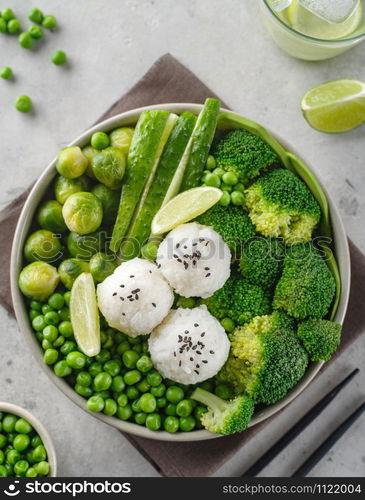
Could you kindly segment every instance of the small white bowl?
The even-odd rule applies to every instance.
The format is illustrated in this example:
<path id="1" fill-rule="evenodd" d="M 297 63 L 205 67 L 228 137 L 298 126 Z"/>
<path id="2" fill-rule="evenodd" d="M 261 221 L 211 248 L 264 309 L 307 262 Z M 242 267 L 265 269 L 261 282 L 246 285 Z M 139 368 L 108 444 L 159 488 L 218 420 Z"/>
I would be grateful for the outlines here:
<path id="1" fill-rule="evenodd" d="M 47 452 L 47 460 L 50 466 L 50 470 L 49 477 L 57 477 L 57 465 L 55 449 L 52 441 L 50 436 L 42 423 L 32 414 L 28 411 L 21 407 L 11 403 L 5 402 L 0 402 L 0 411 L 18 416 L 27 420 L 38 434 L 42 440 Z"/>

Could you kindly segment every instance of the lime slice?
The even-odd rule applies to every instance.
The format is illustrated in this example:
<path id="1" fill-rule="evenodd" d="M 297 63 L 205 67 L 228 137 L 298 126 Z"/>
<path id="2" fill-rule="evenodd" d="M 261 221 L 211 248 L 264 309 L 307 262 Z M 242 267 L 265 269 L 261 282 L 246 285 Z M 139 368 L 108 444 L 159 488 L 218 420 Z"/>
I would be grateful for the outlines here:
<path id="1" fill-rule="evenodd" d="M 99 315 L 93 278 L 90 273 L 82 273 L 77 278 L 72 286 L 70 304 L 70 308 L 71 322 L 73 327 L 75 339 L 81 351 L 88 356 L 96 356 L 100 351 L 100 332 Z"/>
<path id="2" fill-rule="evenodd" d="M 302 112 L 310 125 L 317 130 L 329 133 L 338 133 L 350 130 L 360 125 L 365 122 L 365 83 L 357 80 L 347 79 L 341 79 L 328 82 L 318 86 L 308 91 L 304 96 L 301 103 Z"/>
<path id="3" fill-rule="evenodd" d="M 357 29 L 361 22 L 362 18 L 362 9 L 360 2 L 358 6 L 350 16 L 350 17 L 343 22 L 335 24 L 326 21 L 312 13 L 308 10 L 300 5 L 297 1 L 294 1 L 287 10 L 288 19 L 293 28 L 297 31 L 309 36 L 325 40 L 335 40 L 343 38 L 353 33 Z"/>
<path id="4" fill-rule="evenodd" d="M 179 225 L 194 219 L 206 211 L 219 201 L 223 192 L 219 189 L 211 187 L 198 187 L 183 192 L 173 198 L 158 211 L 153 220 L 151 225 L 152 235 L 161 235 L 171 230 Z"/>

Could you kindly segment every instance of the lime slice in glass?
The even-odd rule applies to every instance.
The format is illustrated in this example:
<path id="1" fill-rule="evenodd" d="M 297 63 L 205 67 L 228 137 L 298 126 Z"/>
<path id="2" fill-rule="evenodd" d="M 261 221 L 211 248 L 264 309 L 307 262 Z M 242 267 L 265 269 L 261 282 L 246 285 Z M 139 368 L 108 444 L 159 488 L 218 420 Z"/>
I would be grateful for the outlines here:
<path id="1" fill-rule="evenodd" d="M 329 133 L 341 133 L 352 129 L 360 125 L 365 122 L 365 83 L 357 80 L 347 79 L 341 79 L 328 82 L 318 86 L 308 91 L 304 96 L 301 103 L 302 112 L 310 125 L 317 130 Z"/>
<path id="2" fill-rule="evenodd" d="M 99 315 L 93 278 L 90 273 L 82 273 L 77 278 L 72 286 L 70 304 L 70 308 L 71 322 L 73 327 L 75 339 L 81 351 L 88 356 L 96 356 L 100 351 L 100 332 Z"/>
<path id="3" fill-rule="evenodd" d="M 326 21 L 311 12 L 305 8 L 296 1 L 295 1 L 287 8 L 287 17 L 292 27 L 297 31 L 312 37 L 324 40 L 337 40 L 349 36 L 358 28 L 361 23 L 362 17 L 362 9 L 360 2 L 358 6 L 350 16 L 350 17 L 343 22 L 334 24 Z"/>
<path id="4" fill-rule="evenodd" d="M 185 223 L 194 219 L 206 211 L 219 201 L 223 192 L 219 189 L 211 187 L 198 187 L 182 192 L 173 198 L 158 211 L 153 220 L 151 227 L 152 235 L 161 235 L 171 230 L 181 224 Z"/>

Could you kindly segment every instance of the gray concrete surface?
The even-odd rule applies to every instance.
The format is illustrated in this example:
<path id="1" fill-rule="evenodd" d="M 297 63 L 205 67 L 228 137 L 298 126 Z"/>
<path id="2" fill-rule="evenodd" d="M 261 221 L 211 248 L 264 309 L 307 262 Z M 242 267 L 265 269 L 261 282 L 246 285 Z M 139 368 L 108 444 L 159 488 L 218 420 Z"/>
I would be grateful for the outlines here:
<path id="1" fill-rule="evenodd" d="M 19 48 L 15 37 L 0 36 L 0 66 L 11 65 L 15 74 L 15 81 L 0 81 L 0 175 L 1 181 L 0 208 L 4 207 L 34 181 L 58 150 L 96 120 L 98 116 L 139 78 L 160 55 L 169 51 L 203 80 L 235 110 L 275 130 L 298 148 L 314 166 L 340 208 L 348 233 L 361 249 L 365 252 L 365 208 L 364 127 L 344 135 L 327 136 L 310 129 L 302 117 L 299 108 L 300 98 L 307 89 L 326 80 L 344 77 L 365 78 L 363 59 L 364 44 L 332 61 L 311 64 L 290 59 L 274 45 L 261 24 L 256 0 L 107 0 L 79 0 L 75 3 L 56 0 L 37 0 L 37 6 L 57 16 L 60 26 L 53 34 L 49 33 L 33 52 Z M 83 412 L 53 387 L 32 358 L 13 320 L 1 308 L 0 399 L 23 405 L 45 422 L 56 444 L 61 476 L 156 476 L 154 469 L 118 432 Z M 365 356 L 363 336 L 281 416 L 219 471 L 217 475 L 237 475 L 257 457 L 343 374 L 355 366 L 362 366 Z M 289 475 L 316 446 L 321 439 L 345 417 L 364 395 L 365 374 L 362 374 L 315 423 L 262 474 L 269 476 Z M 312 472 L 313 476 L 359 476 L 365 473 L 365 418 L 357 423 Z M 14 111 L 12 101 L 22 93 L 30 94 L 34 102 L 34 114 L 27 116 Z M 27 24 L 26 13 L 34 4 L 33 0 L 9 1 L 5 3 L 14 8 L 22 21 Z M 50 54 L 57 49 L 63 49 L 70 55 L 69 67 L 56 67 L 50 63 Z"/>

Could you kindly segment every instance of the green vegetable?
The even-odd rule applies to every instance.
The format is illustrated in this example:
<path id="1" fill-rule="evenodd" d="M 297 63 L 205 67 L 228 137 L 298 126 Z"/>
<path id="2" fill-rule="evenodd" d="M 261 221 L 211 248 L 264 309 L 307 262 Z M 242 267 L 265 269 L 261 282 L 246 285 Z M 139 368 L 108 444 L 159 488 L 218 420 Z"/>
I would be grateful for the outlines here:
<path id="1" fill-rule="evenodd" d="M 170 403 L 177 404 L 184 399 L 184 393 L 183 389 L 177 386 L 169 386 L 166 392 L 166 398 Z"/>
<path id="2" fill-rule="evenodd" d="M 249 426 L 254 409 L 254 402 L 252 398 L 246 394 L 240 395 L 230 401 L 226 401 L 211 393 L 200 388 L 196 388 L 192 394 L 191 398 L 207 406 L 209 410 L 201 415 L 201 422 L 206 429 L 213 433 L 222 434 L 229 434 L 241 432 Z"/>
<path id="3" fill-rule="evenodd" d="M 38 210 L 36 217 L 37 221 L 41 228 L 57 233 L 58 232 L 63 232 L 67 230 L 67 227 L 62 214 L 62 205 L 58 201 L 54 200 L 50 200 L 42 203 Z"/>
<path id="4" fill-rule="evenodd" d="M 320 252 L 310 243 L 295 245 L 288 250 L 285 258 L 283 272 L 274 292 L 273 309 L 282 309 L 292 316 L 301 320 L 315 317 L 319 318 L 324 317 L 327 313 L 334 297 L 336 288 L 335 280 L 325 261 L 323 259 Z"/>
<path id="5" fill-rule="evenodd" d="M 20 95 L 15 101 L 14 105 L 15 107 L 19 112 L 26 113 L 30 112 L 32 109 L 32 101 L 30 97 L 26 95 Z"/>
<path id="6" fill-rule="evenodd" d="M 229 318 L 238 324 L 243 324 L 251 320 L 254 316 L 269 314 L 271 311 L 270 299 L 267 293 L 259 286 L 251 284 L 246 280 L 233 274 L 226 282 L 222 288 L 218 290 L 209 298 L 202 300 L 202 303 L 206 305 L 211 314 L 219 319 Z"/>
<path id="7" fill-rule="evenodd" d="M 89 190 L 90 184 L 89 178 L 83 175 L 83 176 L 74 179 L 70 179 L 62 176 L 57 177 L 55 184 L 55 196 L 58 201 L 62 206 L 70 195 L 79 192 L 84 192 Z"/>
<path id="8" fill-rule="evenodd" d="M 127 167 L 125 175 L 125 181 L 122 188 L 121 198 L 116 222 L 114 226 L 110 249 L 116 253 L 119 249 L 123 238 L 127 231 L 133 215 L 134 210 L 147 183 L 153 178 L 163 149 L 174 124 L 176 119 L 176 116 L 164 111 L 160 111 L 148 110 L 141 113 L 133 136 L 128 158 Z"/>
<path id="9" fill-rule="evenodd" d="M 335 322 L 321 319 L 310 319 L 298 325 L 298 336 L 302 341 L 304 346 L 308 353 L 311 360 L 315 362 L 322 361 L 327 361 L 331 359 L 332 355 L 337 349 L 340 343 L 341 333 L 342 328 L 340 324 Z"/>
<path id="10" fill-rule="evenodd" d="M 57 23 L 55 16 L 51 15 L 45 15 L 42 21 L 42 25 L 44 28 L 52 30 L 53 29 L 56 27 Z"/>
<path id="11" fill-rule="evenodd" d="M 147 415 L 145 424 L 148 429 L 152 431 L 156 431 L 160 429 L 162 421 L 161 420 L 161 416 L 157 413 L 152 413 L 148 415 Z"/>
<path id="12" fill-rule="evenodd" d="M 112 147 L 116 147 L 120 149 L 125 155 L 128 155 L 132 139 L 134 132 L 134 128 L 130 127 L 122 127 L 112 131 L 110 134 L 110 144 Z"/>
<path id="13" fill-rule="evenodd" d="M 44 262 L 33 262 L 22 269 L 19 276 L 19 285 L 20 289 L 24 295 L 32 299 L 43 301 L 45 300 L 53 293 L 59 282 L 59 277 L 56 268 Z"/>
<path id="14" fill-rule="evenodd" d="M 0 77 L 4 79 L 11 79 L 13 75 L 12 69 L 10 67 L 6 66 L 0 69 Z"/>
<path id="15" fill-rule="evenodd" d="M 14 34 L 16 34 L 20 32 L 21 30 L 21 25 L 18 19 L 13 19 L 9 21 L 7 26 L 9 33 Z"/>
<path id="16" fill-rule="evenodd" d="M 231 384 L 235 390 L 236 394 L 247 392 L 257 403 L 273 404 L 285 396 L 289 390 L 297 384 L 304 374 L 308 364 L 308 356 L 296 334 L 294 320 L 281 311 L 276 311 L 270 316 L 260 316 L 253 318 L 251 322 L 237 329 L 230 335 L 231 345 L 231 350 L 229 358 L 218 375 L 219 380 Z"/>
<path id="17" fill-rule="evenodd" d="M 29 20 L 35 23 L 40 24 L 42 23 L 44 17 L 42 12 L 40 9 L 36 8 L 32 8 L 29 13 L 28 16 Z"/>
<path id="18" fill-rule="evenodd" d="M 67 289 L 71 290 L 73 284 L 75 280 L 81 273 L 85 272 L 89 272 L 89 264 L 85 261 L 74 258 L 70 258 L 63 261 L 59 266 L 58 271 L 61 281 Z"/>
<path id="19" fill-rule="evenodd" d="M 115 222 L 118 210 L 120 196 L 118 191 L 113 190 L 103 184 L 97 184 L 92 188 L 91 192 L 99 199 L 102 204 L 103 210 L 103 219 L 102 223 L 106 225 L 111 225 Z"/>
<path id="20" fill-rule="evenodd" d="M 176 122 L 167 141 L 159 162 L 157 168 L 156 172 L 151 184 L 146 186 L 134 215 L 131 225 L 128 231 L 126 242 L 122 246 L 121 253 L 126 261 L 139 255 L 141 247 L 146 241 L 150 235 L 152 219 L 162 205 L 169 201 L 166 196 L 169 190 L 172 180 L 181 161 L 188 143 L 196 121 L 196 117 L 190 113 L 183 113 Z"/>
<path id="21" fill-rule="evenodd" d="M 219 203 L 221 206 L 226 207 L 230 205 L 231 201 L 231 197 L 229 193 L 230 192 L 223 191 L 222 197 L 220 198 Z"/>
<path id="22" fill-rule="evenodd" d="M 214 230 L 221 235 L 223 239 L 231 249 L 233 251 L 240 252 L 240 246 L 244 246 L 245 242 L 255 235 L 255 228 L 246 212 L 240 207 L 231 206 L 224 207 L 218 203 L 196 219 L 201 224 L 213 227 Z"/>
<path id="23" fill-rule="evenodd" d="M 56 50 L 52 55 L 52 62 L 56 65 L 58 66 L 63 65 L 67 62 L 67 56 L 65 52 L 61 50 Z"/>
<path id="24" fill-rule="evenodd" d="M 28 32 L 33 39 L 41 39 L 43 36 L 43 32 L 41 28 L 41 27 L 35 25 L 28 27 Z"/>
<path id="25" fill-rule="evenodd" d="M 78 192 L 68 197 L 63 207 L 62 212 L 66 225 L 70 231 L 83 235 L 95 232 L 100 227 L 103 216 L 103 212 L 102 205 L 98 198 L 89 192 Z"/>
<path id="26" fill-rule="evenodd" d="M 194 130 L 192 134 L 191 145 L 189 152 L 189 158 L 184 173 L 181 185 L 181 191 L 184 191 L 199 185 L 203 170 L 207 161 L 210 149 L 216 129 L 220 107 L 220 101 L 216 99 L 208 98 L 205 102 L 203 107 L 198 117 Z"/>
<path id="27" fill-rule="evenodd" d="M 63 148 L 59 154 L 56 165 L 57 170 L 59 174 L 67 178 L 72 179 L 79 177 L 84 173 L 88 165 L 88 161 L 78 146 L 72 146 Z"/>
<path id="28" fill-rule="evenodd" d="M 125 156 L 118 148 L 112 147 L 107 147 L 92 157 L 92 171 L 97 180 L 111 189 L 115 190 L 121 188 L 125 170 Z"/>
<path id="29" fill-rule="evenodd" d="M 7 31 L 7 23 L 1 16 L 0 18 L 0 33 L 6 33 Z"/>
<path id="30" fill-rule="evenodd" d="M 283 244 L 280 240 L 261 237 L 255 237 L 244 245 L 240 261 L 240 271 L 244 278 L 251 283 L 266 288 L 272 288 L 278 280 L 282 270 L 285 252 L 285 248 Z"/>
<path id="31" fill-rule="evenodd" d="M 28 262 L 42 261 L 49 262 L 53 262 L 62 256 L 60 239 L 50 231 L 46 230 L 38 230 L 30 235 L 25 242 L 24 251 L 24 255 Z"/>
<path id="32" fill-rule="evenodd" d="M 221 180 L 219 176 L 213 173 L 207 173 L 204 179 L 204 184 L 207 186 L 219 188 L 221 184 Z"/>
<path id="33" fill-rule="evenodd" d="M 99 151 L 91 146 L 92 145 L 90 145 L 83 148 L 82 151 L 84 155 L 87 159 L 88 161 L 88 165 L 85 174 L 92 179 L 95 180 L 96 178 L 92 170 L 92 160 L 95 155 L 98 154 Z"/>
<path id="34" fill-rule="evenodd" d="M 80 235 L 76 233 L 72 232 L 68 235 L 67 240 L 67 248 L 71 256 L 80 259 L 89 261 L 94 254 L 105 249 L 107 233 L 102 228 L 99 231 L 85 235 Z"/>
<path id="35" fill-rule="evenodd" d="M 231 198 L 232 204 L 237 206 L 241 206 L 244 204 L 245 198 L 243 193 L 239 191 L 233 191 L 231 194 Z"/>
<path id="36" fill-rule="evenodd" d="M 102 150 L 106 148 L 110 145 L 110 139 L 108 135 L 104 132 L 94 132 L 91 138 L 91 145 L 94 149 L 98 150 Z"/>
<path id="37" fill-rule="evenodd" d="M 4 20 L 8 22 L 13 19 L 15 18 L 15 16 L 13 10 L 10 8 L 5 8 L 1 10 L 1 16 Z"/>
<path id="38" fill-rule="evenodd" d="M 117 266 L 115 261 L 115 257 L 111 255 L 107 255 L 106 253 L 99 252 L 94 254 L 90 260 L 89 266 L 89 270 L 93 277 L 95 282 L 99 283 L 103 281 L 110 275 L 113 273 Z"/>
<path id="39" fill-rule="evenodd" d="M 294 174 L 288 170 L 278 169 L 270 172 L 260 178 L 246 190 L 246 204 L 252 221 L 256 227 L 256 230 L 265 236 L 276 237 L 282 237 L 289 244 L 295 244 L 310 240 L 314 229 L 320 220 L 321 214 L 319 205 L 305 184 Z"/>
<path id="40" fill-rule="evenodd" d="M 34 43 L 32 38 L 30 34 L 25 32 L 24 32 L 19 35 L 18 40 L 20 46 L 25 49 L 32 49 Z"/>

